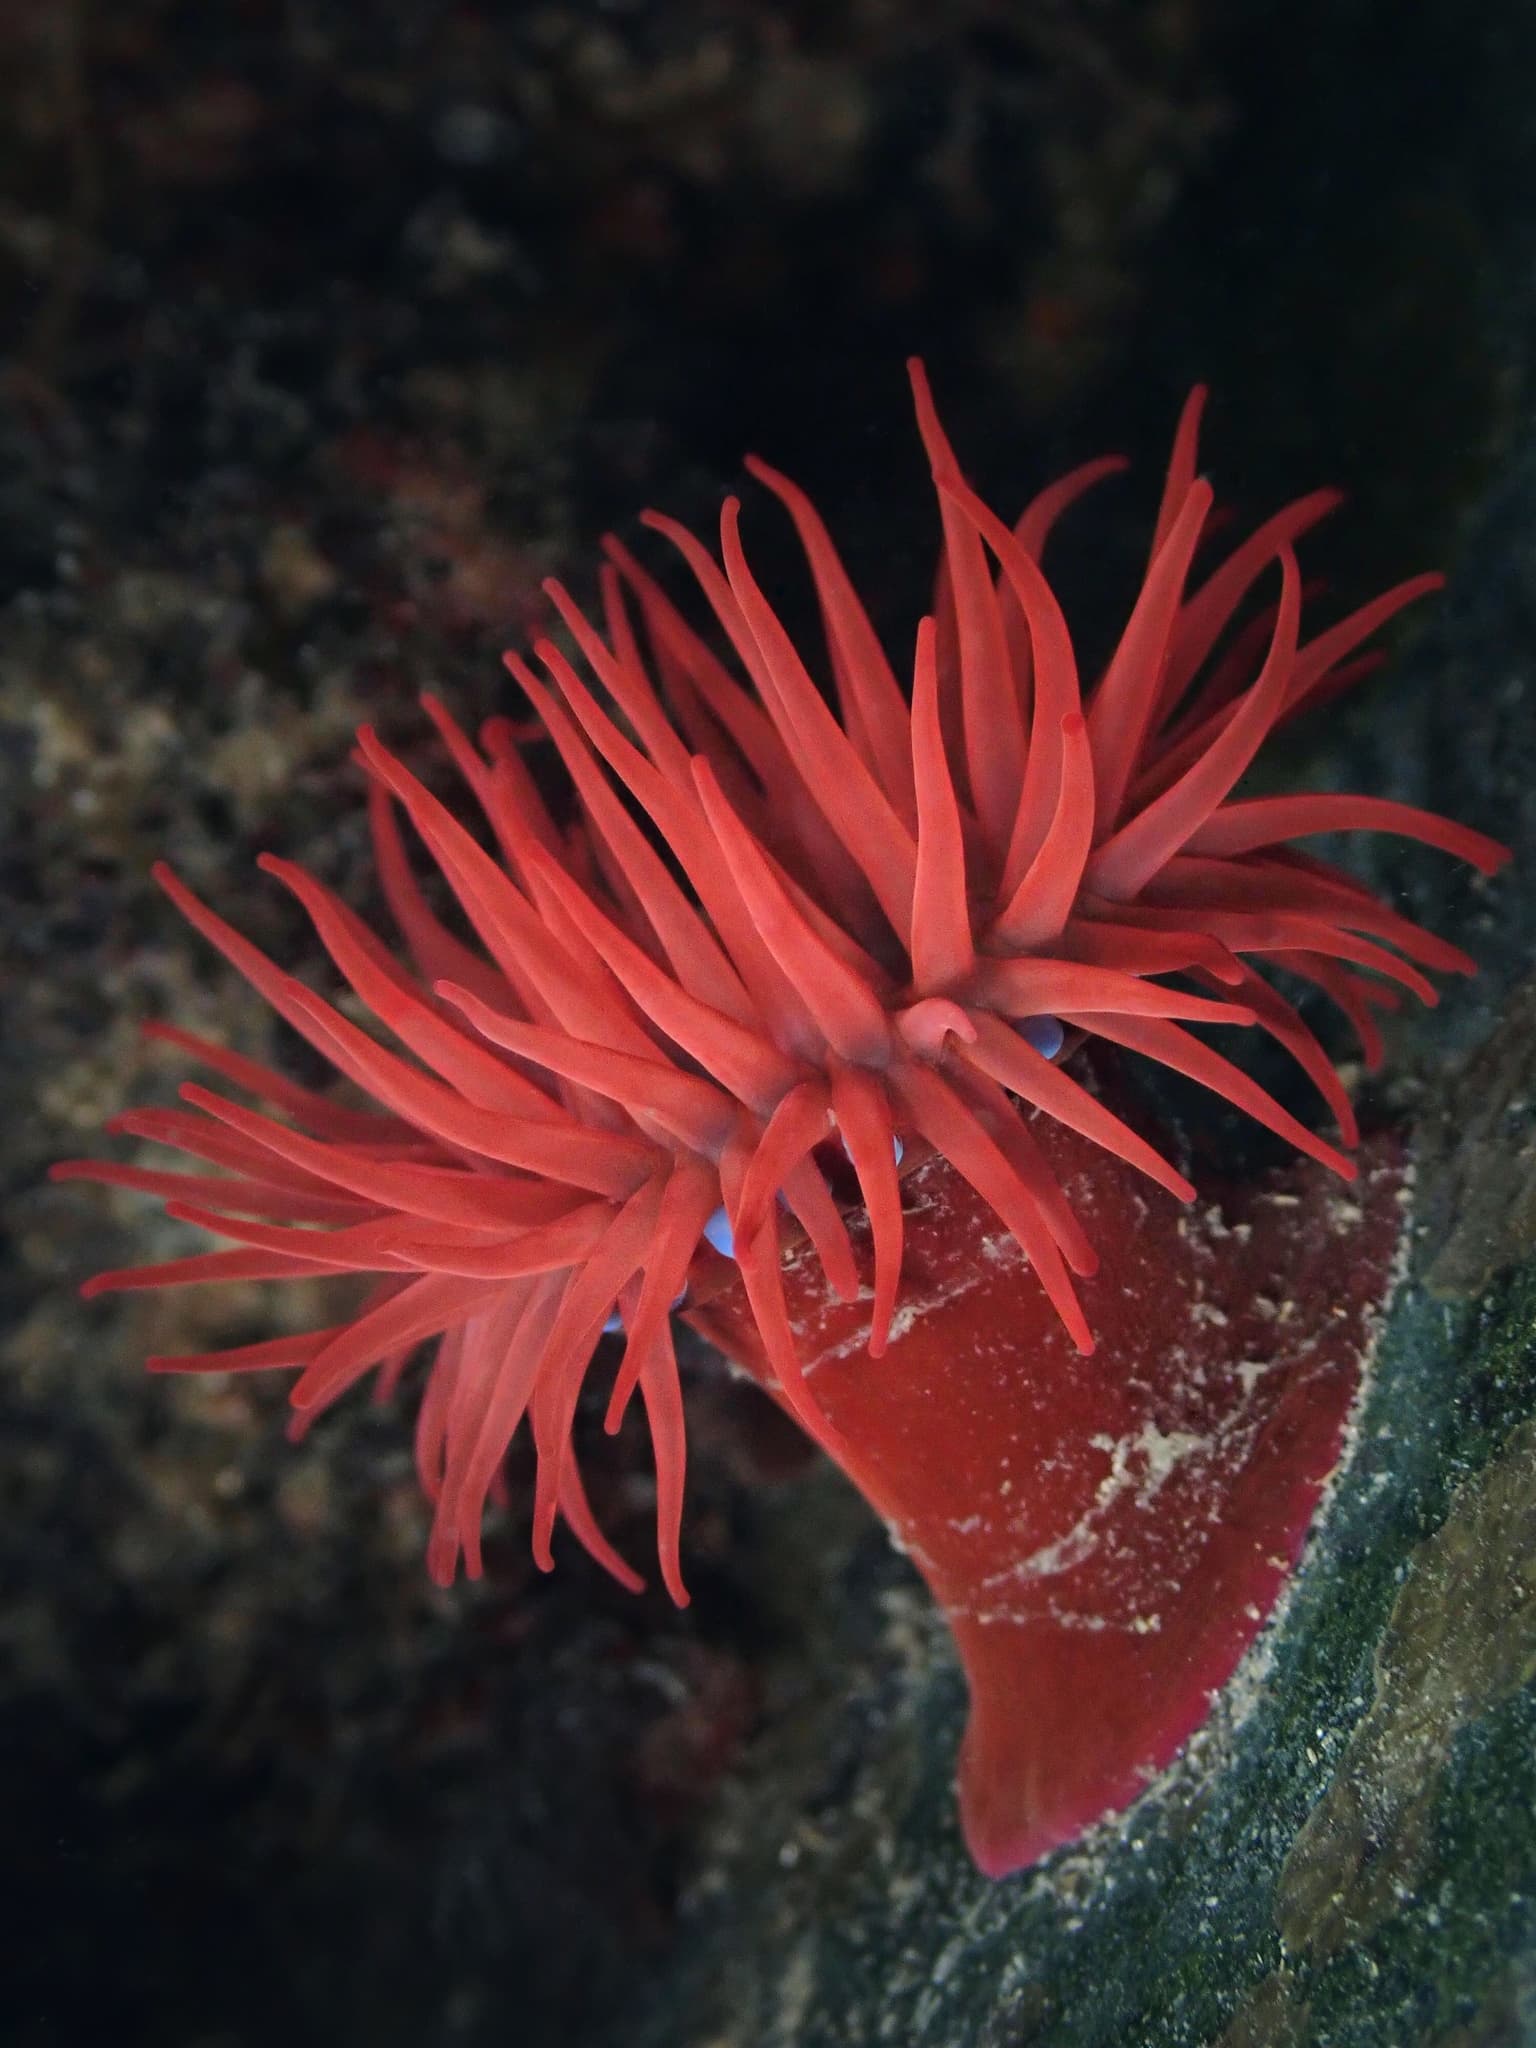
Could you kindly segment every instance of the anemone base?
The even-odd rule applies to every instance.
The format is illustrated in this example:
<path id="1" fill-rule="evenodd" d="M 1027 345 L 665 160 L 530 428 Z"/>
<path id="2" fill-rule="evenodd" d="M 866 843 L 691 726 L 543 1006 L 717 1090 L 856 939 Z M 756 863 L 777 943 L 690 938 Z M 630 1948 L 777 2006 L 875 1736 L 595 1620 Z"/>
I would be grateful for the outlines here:
<path id="1" fill-rule="evenodd" d="M 1035 1129 L 1105 1265 L 1080 1291 L 1099 1347 L 1082 1357 L 1061 1328 L 1015 1243 L 945 1159 L 919 1161 L 903 1182 L 907 1245 L 902 1298 L 886 1356 L 866 1356 L 868 1232 L 849 1219 L 866 1276 L 866 1299 L 852 1306 L 830 1298 L 812 1256 L 789 1253 L 784 1284 L 811 1391 L 844 1442 L 837 1458 L 924 1576 L 951 1628 L 970 1688 L 971 1714 L 958 1768 L 962 1824 L 975 1861 L 994 1877 L 1020 1870 L 1136 1798 L 1196 1729 L 1269 1615 L 1295 1566 L 1325 1483 L 1338 1464 L 1360 1376 L 1391 1289 L 1408 1217 L 1409 1175 L 1401 1142 L 1388 1133 L 1367 1141 L 1353 1188 L 1306 1160 L 1239 1185 L 1210 1181 L 1190 1209 L 1074 1135 L 1038 1120 Z M 739 1285 L 699 1309 L 692 1320 L 755 1377 L 768 1376 Z"/>

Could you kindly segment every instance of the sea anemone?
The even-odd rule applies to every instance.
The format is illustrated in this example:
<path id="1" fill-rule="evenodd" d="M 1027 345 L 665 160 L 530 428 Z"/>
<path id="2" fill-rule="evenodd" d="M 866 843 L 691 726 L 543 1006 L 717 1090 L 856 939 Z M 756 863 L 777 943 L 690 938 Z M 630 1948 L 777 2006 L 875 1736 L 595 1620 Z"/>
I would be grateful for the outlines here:
<path id="1" fill-rule="evenodd" d="M 747 463 L 796 528 L 821 612 L 821 643 L 798 646 L 747 565 L 735 497 L 722 510 L 718 557 L 671 519 L 645 516 L 684 558 L 713 623 L 693 624 L 616 539 L 600 574 L 601 626 L 550 583 L 573 653 L 546 639 L 507 661 L 533 719 L 488 722 L 475 745 L 437 702 L 426 706 L 480 814 L 473 830 L 367 728 L 359 736 L 378 873 L 403 949 L 385 942 L 304 869 L 268 856 L 261 865 L 299 899 L 370 1029 L 278 968 L 161 867 L 156 876 L 182 913 L 370 1106 L 346 1104 L 165 1025 L 150 1028 L 262 1107 L 189 1082 L 182 1109 L 131 1111 L 110 1128 L 190 1155 L 213 1175 L 74 1161 L 55 1175 L 141 1189 L 231 1247 L 97 1276 L 85 1292 L 364 1273 L 371 1288 L 349 1320 L 228 1350 L 151 1360 L 163 1372 L 296 1369 L 291 1402 L 306 1421 L 373 1371 L 390 1392 L 420 1345 L 436 1343 L 416 1422 L 416 1465 L 434 1512 L 428 1556 L 436 1580 L 481 1571 L 481 1517 L 524 1418 L 537 1451 L 533 1552 L 546 1569 L 558 1519 L 624 1584 L 640 1583 L 595 1523 L 571 1441 L 577 1405 L 604 1330 L 626 1339 L 607 1407 L 613 1430 L 638 1389 L 654 1441 L 660 1573 L 678 1602 L 685 1447 L 672 1311 L 712 1328 L 709 1299 L 740 1285 L 746 1361 L 819 1442 L 857 1474 L 862 1452 L 817 1396 L 786 1300 L 785 1271 L 813 1247 L 819 1292 L 859 1306 L 861 1351 L 880 1359 L 904 1304 L 904 1174 L 938 1156 L 1003 1227 L 1078 1353 L 1095 1342 L 1075 1284 L 1123 1247 L 1093 1244 L 1051 1163 L 1054 1125 L 1072 1134 L 1074 1165 L 1145 1176 L 1182 1203 L 1192 1185 L 1069 1059 L 1086 1042 L 1124 1048 L 1200 1082 L 1347 1180 L 1357 1131 L 1349 1099 L 1312 1028 L 1260 969 L 1275 967 L 1333 999 L 1376 1061 L 1379 1010 L 1472 962 L 1291 841 L 1361 828 L 1417 838 L 1491 873 L 1506 854 L 1484 835 L 1400 803 L 1336 794 L 1233 799 L 1233 790 L 1274 728 L 1367 672 L 1369 637 L 1438 578 L 1418 576 L 1303 642 L 1296 542 L 1335 502 L 1319 492 L 1269 519 L 1190 588 L 1213 497 L 1197 470 L 1198 391 L 1179 423 L 1145 579 L 1106 668 L 1084 697 L 1070 632 L 1038 559 L 1056 519 L 1116 462 L 1088 464 L 1041 494 L 1010 529 L 966 485 L 915 362 L 912 384 L 944 533 L 933 607 L 917 628 L 907 692 L 808 497 L 765 463 Z M 1340 1130 L 1341 1147 L 1309 1129 L 1187 1025 L 1261 1028 L 1299 1061 Z M 523 755 L 551 740 L 569 780 L 576 822 L 558 825 Z M 473 945 L 428 908 L 400 814 L 456 899 Z"/>

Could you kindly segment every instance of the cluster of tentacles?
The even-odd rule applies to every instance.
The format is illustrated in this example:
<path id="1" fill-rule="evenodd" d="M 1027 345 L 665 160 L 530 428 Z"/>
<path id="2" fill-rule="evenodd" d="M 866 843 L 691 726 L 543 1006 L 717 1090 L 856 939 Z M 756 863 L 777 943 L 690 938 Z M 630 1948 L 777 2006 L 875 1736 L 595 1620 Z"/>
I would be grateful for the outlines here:
<path id="1" fill-rule="evenodd" d="M 714 625 L 691 625 L 625 548 L 608 541 L 599 626 L 551 583 L 576 658 L 547 639 L 507 665 L 534 707 L 533 730 L 493 719 L 474 745 L 435 702 L 427 706 L 480 814 L 467 825 L 366 729 L 360 736 L 379 871 L 404 956 L 296 865 L 262 862 L 300 901 L 371 1030 L 276 967 L 161 869 L 172 901 L 373 1108 L 349 1107 L 170 1028 L 158 1031 L 263 1108 L 188 1084 L 183 1109 L 134 1111 L 113 1128 L 190 1155 L 212 1175 L 73 1161 L 58 1173 L 144 1190 L 232 1247 L 98 1277 L 88 1291 L 363 1273 L 373 1288 L 348 1321 L 223 1352 L 151 1361 L 163 1371 L 297 1368 L 292 1404 L 309 1418 L 371 1372 L 391 1389 L 419 1345 L 437 1343 L 416 1430 L 418 1470 L 436 1511 L 428 1558 L 438 1580 L 481 1569 L 480 1524 L 512 1437 L 526 1417 L 537 1449 L 534 1554 L 546 1566 L 558 1518 L 618 1577 L 638 1583 L 595 1525 L 571 1445 L 573 1417 L 602 1332 L 623 1328 L 609 1427 L 639 1390 L 655 1444 L 661 1572 L 677 1599 L 685 1437 L 670 1312 L 734 1259 L 783 1401 L 825 1443 L 832 1434 L 798 1365 L 779 1274 L 785 1232 L 804 1232 L 835 1291 L 852 1300 L 862 1284 L 835 1188 L 867 1208 L 873 1248 L 869 1352 L 884 1348 L 902 1281 L 902 1142 L 937 1147 L 1011 1231 L 1078 1346 L 1093 1343 L 1072 1285 L 1096 1258 L 1030 1131 L 1035 1113 L 1058 1119 L 1185 1198 L 1189 1184 L 1060 1063 L 1065 1033 L 1109 1041 L 1193 1077 L 1347 1177 L 1352 1165 L 1184 1026 L 1258 1026 L 1279 1038 L 1310 1075 L 1349 1146 L 1355 1120 L 1332 1064 L 1294 1006 L 1257 970 L 1277 965 L 1338 1003 L 1373 1060 L 1381 1043 L 1373 1011 L 1473 963 L 1290 841 L 1343 828 L 1400 832 L 1491 871 L 1504 852 L 1480 834 L 1396 803 L 1334 794 L 1234 801 L 1232 791 L 1273 728 L 1363 673 L 1371 634 L 1438 578 L 1416 577 L 1304 643 L 1295 543 L 1334 503 L 1322 492 L 1281 511 L 1190 587 L 1213 496 L 1196 472 L 1197 392 L 1178 429 L 1145 581 L 1106 669 L 1084 696 L 1069 631 L 1038 560 L 1057 516 L 1116 462 L 1089 464 L 1041 494 L 1010 529 L 966 486 L 915 364 L 912 382 L 944 531 L 934 608 L 917 629 L 910 693 L 891 664 L 815 510 L 794 484 L 760 462 L 747 465 L 795 524 L 820 605 L 822 644 L 798 648 L 752 576 L 729 498 L 716 555 L 669 519 L 646 519 L 682 553 Z M 558 828 L 523 758 L 534 739 L 553 741 L 573 789 L 577 823 Z M 455 895 L 476 948 L 427 908 L 400 814 Z"/>

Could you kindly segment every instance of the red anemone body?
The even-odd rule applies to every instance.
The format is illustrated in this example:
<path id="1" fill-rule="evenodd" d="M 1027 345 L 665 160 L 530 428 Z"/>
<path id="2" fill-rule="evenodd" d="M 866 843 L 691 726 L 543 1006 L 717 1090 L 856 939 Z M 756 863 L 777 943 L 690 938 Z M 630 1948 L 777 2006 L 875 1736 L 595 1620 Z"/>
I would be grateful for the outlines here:
<path id="1" fill-rule="evenodd" d="M 894 1319 L 911 1331 L 902 1159 L 935 1156 L 1017 1248 L 1023 1285 L 1078 1355 L 1095 1345 L 1093 1274 L 1123 1252 L 1064 1191 L 1045 1131 L 1184 1202 L 1191 1184 L 1069 1064 L 1083 1039 L 1123 1048 L 1193 1077 L 1349 1180 L 1355 1116 L 1331 1061 L 1267 968 L 1329 996 L 1378 1058 L 1376 1011 L 1472 962 L 1291 842 L 1340 829 L 1392 830 L 1492 871 L 1504 851 L 1478 832 L 1382 799 L 1328 795 L 1241 799 L 1234 790 L 1273 728 L 1366 672 L 1370 635 L 1438 579 L 1421 576 L 1306 639 L 1294 545 L 1334 502 L 1323 492 L 1288 507 L 1192 584 L 1213 500 L 1195 465 L 1200 393 L 1179 426 L 1145 579 L 1108 666 L 1085 694 L 1067 624 L 1038 560 L 1056 518 L 1114 463 L 1091 464 L 1044 492 L 1010 528 L 967 487 L 915 364 L 913 386 L 944 533 L 938 582 L 903 687 L 810 501 L 766 464 L 748 466 L 795 524 L 820 606 L 821 644 L 797 646 L 751 573 L 733 498 L 722 513 L 718 556 L 674 522 L 648 515 L 692 570 L 710 624 L 693 626 L 621 544 L 609 542 L 598 625 L 551 584 L 575 656 L 546 639 L 507 665 L 533 706 L 532 728 L 492 719 L 474 744 L 436 703 L 427 705 L 479 814 L 466 824 L 366 730 L 359 737 L 380 877 L 400 938 L 388 944 L 298 866 L 262 863 L 301 902 L 353 1000 L 338 1008 L 276 967 L 162 870 L 176 905 L 355 1091 L 338 1101 L 168 1028 L 160 1032 L 260 1106 L 189 1083 L 183 1109 L 131 1112 L 115 1128 L 198 1159 L 211 1175 L 73 1161 L 58 1173 L 143 1189 L 228 1247 L 96 1278 L 89 1291 L 219 1281 L 367 1274 L 369 1293 L 348 1321 L 227 1351 L 151 1361 L 162 1370 L 295 1369 L 294 1409 L 308 1419 L 371 1373 L 389 1391 L 419 1346 L 435 1344 L 416 1429 L 435 1578 L 479 1572 L 481 1519 L 513 1434 L 527 1420 L 538 1452 L 533 1547 L 544 1566 L 559 1519 L 613 1572 L 636 1584 L 589 1511 L 571 1438 L 576 1407 L 602 1331 L 623 1328 L 609 1427 L 639 1391 L 655 1445 L 660 1571 L 679 1601 L 685 1435 L 670 1313 L 736 1286 L 753 1369 L 856 1478 Z M 800 1242 L 856 1327 L 866 1399 L 824 1404 L 805 1375 L 803 1255 L 786 1296 L 786 1249 Z M 1314 1134 L 1187 1025 L 1263 1029 L 1299 1060 L 1340 1131 L 1340 1146 Z M 558 827 L 522 757 L 530 737 L 552 740 L 571 784 L 577 823 Z M 401 818 L 458 900 L 466 937 L 440 923 L 420 890 Z"/>

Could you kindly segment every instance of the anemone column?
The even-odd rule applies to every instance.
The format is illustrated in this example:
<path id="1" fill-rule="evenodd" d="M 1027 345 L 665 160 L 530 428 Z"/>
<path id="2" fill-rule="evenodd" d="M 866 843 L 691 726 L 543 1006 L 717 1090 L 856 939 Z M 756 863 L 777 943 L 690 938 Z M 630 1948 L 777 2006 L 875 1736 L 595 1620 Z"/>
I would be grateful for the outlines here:
<path id="1" fill-rule="evenodd" d="M 1402 1146 L 1389 1134 L 1368 1140 L 1353 1189 L 1308 1160 L 1243 1183 L 1210 1182 L 1190 1209 L 1058 1126 L 1040 1134 L 1091 1235 L 1113 1255 L 1082 1291 L 1099 1346 L 1085 1358 L 1071 1342 L 1014 1241 L 944 1158 L 918 1157 L 902 1183 L 908 1240 L 901 1298 L 884 1358 L 865 1355 L 868 1304 L 837 1301 L 811 1256 L 790 1252 L 784 1282 L 809 1392 L 826 1417 L 825 1443 L 926 1579 L 951 1628 L 969 1685 L 972 1711 L 958 1770 L 962 1820 L 971 1854 L 993 1876 L 1020 1869 L 1134 1799 L 1199 1726 L 1291 1576 L 1322 1492 L 1339 1463 L 1360 1379 L 1391 1287 L 1408 1214 Z M 691 1318 L 755 1377 L 772 1384 L 742 1289 L 728 1287 Z M 867 1229 L 849 1219 L 868 1270 Z"/>

